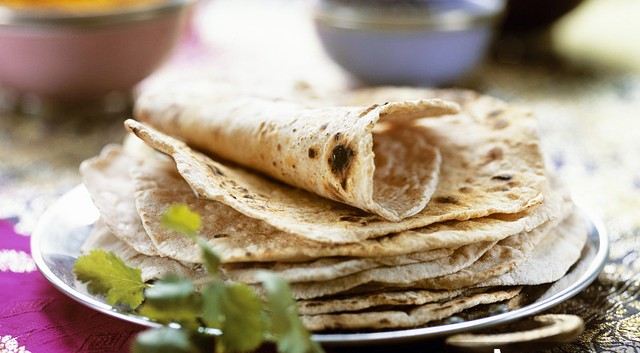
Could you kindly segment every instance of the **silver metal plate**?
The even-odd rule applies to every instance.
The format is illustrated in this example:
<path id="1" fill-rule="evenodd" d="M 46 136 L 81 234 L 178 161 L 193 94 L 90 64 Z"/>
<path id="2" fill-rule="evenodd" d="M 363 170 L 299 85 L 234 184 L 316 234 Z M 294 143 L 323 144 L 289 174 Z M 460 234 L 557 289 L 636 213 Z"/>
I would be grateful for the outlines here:
<path id="1" fill-rule="evenodd" d="M 82 186 L 78 186 L 62 196 L 44 213 L 31 237 L 31 251 L 36 264 L 42 274 L 60 290 L 78 302 L 103 313 L 131 322 L 150 327 L 162 326 L 136 314 L 127 312 L 111 306 L 100 296 L 91 295 L 86 289 L 85 285 L 76 280 L 73 270 L 73 266 L 79 254 L 80 247 L 90 232 L 99 215 L 86 189 Z M 533 303 L 519 309 L 508 312 L 469 321 L 428 327 L 379 332 L 332 334 L 314 334 L 313 339 L 325 345 L 357 345 L 407 343 L 498 326 L 544 311 L 574 296 L 594 281 L 603 268 L 608 257 L 608 239 L 604 228 L 600 222 L 582 208 L 589 230 L 588 240 L 580 260 L 567 275 L 555 283 Z"/>

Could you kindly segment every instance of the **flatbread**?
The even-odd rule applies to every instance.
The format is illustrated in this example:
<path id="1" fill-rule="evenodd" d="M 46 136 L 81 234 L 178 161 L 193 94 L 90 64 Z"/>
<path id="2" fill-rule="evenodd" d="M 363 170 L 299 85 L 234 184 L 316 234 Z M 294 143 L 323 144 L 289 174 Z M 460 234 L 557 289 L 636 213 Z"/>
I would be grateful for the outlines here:
<path id="1" fill-rule="evenodd" d="M 475 96 L 462 100 L 462 114 L 434 119 L 420 119 L 429 143 L 439 150 L 443 157 L 438 185 L 432 199 L 420 213 L 398 222 L 391 222 L 380 217 L 271 180 L 246 170 L 218 162 L 192 149 L 184 143 L 133 120 L 125 121 L 127 128 L 151 146 L 173 157 L 180 173 L 200 197 L 222 202 L 250 217 L 262 220 L 286 232 L 317 241 L 332 243 L 349 243 L 453 219 L 460 220 L 482 217 L 495 213 L 516 213 L 542 202 L 546 178 L 537 129 L 537 121 L 529 111 L 483 96 Z M 499 110 L 501 123 L 497 123 L 493 114 Z"/>
<path id="2" fill-rule="evenodd" d="M 545 300 L 564 290 L 564 289 L 580 280 L 583 275 L 587 272 L 597 254 L 598 249 L 594 246 L 589 246 L 585 244 L 580 257 L 577 262 L 570 267 L 568 272 L 550 286 L 547 289 L 537 300 Z M 586 237 L 589 238 L 589 232 Z"/>
<path id="3" fill-rule="evenodd" d="M 146 233 L 136 211 L 135 202 L 132 196 L 134 191 L 133 184 L 122 179 L 128 179 L 128 170 L 131 165 L 138 163 L 137 159 L 122 154 L 120 145 L 105 145 L 100 155 L 84 161 L 79 165 L 83 183 L 89 192 L 94 203 L 101 214 L 107 228 L 121 240 L 138 252 L 150 256 L 156 256 L 160 254 Z"/>
<path id="4" fill-rule="evenodd" d="M 489 280 L 478 285 L 479 286 L 524 285 L 534 285 L 553 282 L 564 276 L 570 268 L 580 257 L 587 240 L 587 231 L 585 222 L 581 214 L 576 210 L 554 230 L 555 238 L 549 237 L 544 239 L 536 247 L 528 260 L 512 270 L 498 277 Z"/>
<path id="5" fill-rule="evenodd" d="M 410 311 L 401 311 L 390 309 L 378 311 L 367 311 L 355 313 L 347 313 L 316 315 L 300 315 L 301 319 L 306 328 L 311 331 L 340 330 L 354 330 L 373 329 L 378 330 L 417 327 L 433 321 L 444 319 L 464 310 L 479 305 L 500 302 L 514 297 L 520 292 L 521 287 L 500 289 L 485 293 L 481 293 L 437 303 L 430 303 L 418 306 Z"/>
<path id="6" fill-rule="evenodd" d="M 297 299 L 309 299 L 338 294 L 363 285 L 373 285 L 374 290 L 387 287 L 398 288 L 445 289 L 454 289 L 466 287 L 482 282 L 501 275 L 515 268 L 529 258 L 537 244 L 551 233 L 555 237 L 553 230 L 561 220 L 555 220 L 546 223 L 529 232 L 525 232 L 510 236 L 496 243 L 475 243 L 457 250 L 454 255 L 441 261 L 437 260 L 430 262 L 409 265 L 388 267 L 380 267 L 327 281 L 292 283 L 291 288 L 292 296 Z M 474 247 L 481 247 L 481 252 L 476 251 Z M 460 254 L 458 250 L 469 250 Z M 461 259 L 455 258 L 459 254 Z"/>
<path id="7" fill-rule="evenodd" d="M 401 88 L 354 91 L 334 99 L 330 107 L 305 108 L 293 103 L 256 97 L 231 97 L 222 93 L 215 109 L 194 89 L 196 101 L 190 93 L 172 100 L 162 93 L 159 102 L 149 104 L 161 118 L 160 122 L 181 130 L 186 135 L 199 135 L 188 144 L 137 121 L 127 119 L 125 126 L 148 146 L 168 156 L 158 158 L 131 143 L 127 153 L 114 144 L 81 166 L 84 181 L 102 216 L 81 251 L 99 247 L 115 252 L 131 266 L 142 268 L 144 281 L 160 278 L 171 272 L 190 279 L 205 278 L 199 247 L 190 239 L 161 226 L 161 215 L 172 205 L 181 202 L 200 215 L 203 223 L 198 233 L 222 258 L 222 280 L 246 283 L 262 293 L 256 273 L 267 268 L 289 281 L 293 297 L 298 300 L 303 322 L 311 331 L 396 329 L 422 326 L 477 305 L 497 302 L 516 297 L 522 285 L 549 283 L 563 276 L 578 258 L 586 240 L 584 225 L 563 188 L 547 175 L 540 151 L 536 119 L 528 110 L 467 91 L 411 89 L 412 100 L 393 103 Z M 230 152 L 207 155 L 195 148 L 202 148 L 208 138 L 229 148 L 230 134 L 254 125 L 259 128 L 234 142 L 244 146 L 251 137 L 272 136 L 252 145 L 257 157 L 265 146 L 264 163 L 283 162 L 287 168 L 277 168 L 280 176 L 259 167 L 261 162 L 236 160 L 245 152 L 231 145 Z M 382 207 L 375 195 L 399 195 L 403 185 L 408 185 L 407 193 L 426 197 L 428 203 L 413 216 L 389 215 L 413 200 L 392 196 Z M 435 97 L 458 103 L 463 111 L 459 114 L 419 119 Z M 345 145 L 363 159 L 344 162 L 355 170 L 337 178 L 331 167 L 331 158 L 343 158 L 334 150 Z M 292 129 L 305 129 L 312 117 L 326 118 L 332 123 L 348 121 L 359 128 L 334 131 L 313 128 L 298 136 Z M 220 114 L 222 109 L 224 125 L 194 133 L 199 118 Z M 316 190 L 286 179 L 291 175 L 326 191 L 342 189 L 329 200 Z M 320 132 L 329 131 L 321 148 L 299 137 Z M 264 126 L 233 122 L 234 117 L 254 119 L 244 113 L 267 119 Z M 315 162 L 325 162 L 333 175 L 330 181 L 325 171 L 310 175 Z M 372 175 L 374 183 L 357 192 L 357 181 Z M 278 120 L 277 114 L 302 113 L 300 120 Z M 285 147 L 297 146 L 295 138 L 302 142 L 281 160 L 275 160 Z M 340 101 L 364 106 L 336 109 Z M 244 168 L 221 157 L 244 163 L 262 172 Z M 409 163 L 398 166 L 399 155 L 407 155 Z M 390 104 L 370 101 L 389 97 Z M 276 176 L 296 186 L 271 179 Z M 298 163 L 304 157 L 315 161 Z M 324 176 L 328 183 L 314 181 Z M 239 115 L 230 111 L 237 108 L 243 112 Z M 358 111 L 362 117 L 352 119 Z"/>
<path id="8" fill-rule="evenodd" d="M 406 130 L 401 133 L 394 133 L 395 129 L 379 131 L 374 139 L 373 131 L 378 121 L 409 121 L 416 118 L 454 114 L 460 110 L 457 104 L 436 99 L 407 101 L 372 105 L 365 107 L 335 107 L 309 108 L 292 101 L 229 93 L 216 85 L 192 87 L 185 94 L 184 87 L 192 84 L 187 80 L 159 90 L 143 92 L 136 102 L 135 117 L 165 133 L 182 139 L 199 149 L 261 172 L 271 177 L 329 199 L 347 204 L 393 221 L 397 221 L 417 213 L 426 205 L 434 191 L 440 162 L 437 150 L 428 145 L 418 130 Z M 380 161 L 391 166 L 380 173 Z"/>
<path id="9" fill-rule="evenodd" d="M 564 210 L 563 221 L 553 221 L 546 225 L 548 229 L 540 231 L 540 227 L 528 234 L 521 234 L 504 239 L 497 246 L 486 252 L 478 261 L 460 271 L 444 276 L 429 278 L 411 283 L 389 285 L 382 283 L 363 285 L 344 292 L 349 295 L 401 289 L 456 289 L 468 287 L 491 287 L 507 285 L 534 285 L 548 283 L 559 280 L 579 258 L 586 240 L 586 231 L 584 223 L 571 203 Z M 309 286 L 305 287 L 293 284 L 295 296 L 309 296 L 312 289 L 319 291 L 317 287 Z M 334 292 L 335 288 L 329 289 L 325 288 L 323 292 Z"/>
<path id="10" fill-rule="evenodd" d="M 328 291 L 330 287 L 332 292 L 321 295 L 334 294 L 354 287 L 361 284 L 371 282 L 394 283 L 394 281 L 411 282 L 431 276 L 440 276 L 455 272 L 471 264 L 483 255 L 488 250 L 496 244 L 496 242 L 478 242 L 458 248 L 449 256 L 442 257 L 429 261 L 415 261 L 406 265 L 401 262 L 387 266 L 378 265 L 365 269 L 352 268 L 359 262 L 337 262 L 331 266 L 324 267 L 324 271 L 319 271 L 315 268 L 298 267 L 295 263 L 286 265 L 289 271 L 278 271 L 289 283 L 294 283 L 296 287 L 323 287 Z M 259 283 L 258 269 L 247 269 L 230 271 L 224 270 L 229 279 L 246 283 Z M 401 259 L 412 255 L 410 254 L 397 257 Z M 342 288 L 335 293 L 336 287 Z M 379 258 L 368 258 L 375 261 Z"/>
<path id="11" fill-rule="evenodd" d="M 258 220 L 248 217 L 221 203 L 197 197 L 177 172 L 175 164 L 164 161 L 146 160 L 131 168 L 135 191 L 136 205 L 144 226 L 155 245 L 164 255 L 188 262 L 199 262 L 200 252 L 193 243 L 161 226 L 161 216 L 172 203 L 183 203 L 202 216 L 202 227 L 198 234 L 207 239 L 208 244 L 221 255 L 223 263 L 236 262 L 269 262 L 276 261 L 297 262 L 329 257 L 368 257 L 377 258 L 454 248 L 480 241 L 496 241 L 517 233 L 530 230 L 551 219 L 556 218 L 568 201 L 565 195 L 548 189 L 545 202 L 517 214 L 498 214 L 466 221 L 452 221 L 435 224 L 422 228 L 362 241 L 354 244 L 331 244 L 316 242 L 289 234 Z"/>
<path id="12" fill-rule="evenodd" d="M 369 294 L 340 297 L 335 297 L 324 299 L 298 300 L 297 302 L 299 315 L 316 315 L 340 312 L 354 312 L 376 307 L 392 305 L 402 307 L 438 302 L 451 299 L 463 294 L 466 290 L 460 289 L 453 290 L 415 290 L 393 291 L 383 291 Z"/>
<path id="13" fill-rule="evenodd" d="M 452 255 L 455 249 L 443 248 L 408 254 L 384 257 L 368 257 L 364 258 L 346 257 L 337 257 L 323 258 L 307 262 L 256 262 L 223 264 L 222 268 L 228 277 L 235 281 L 246 283 L 259 283 L 259 272 L 266 269 L 291 283 L 296 282 L 322 281 L 344 276 L 374 268 L 405 265 L 421 263 L 444 259 Z"/>
<path id="14" fill-rule="evenodd" d="M 140 269 L 142 280 L 146 282 L 164 278 L 170 274 L 176 274 L 182 278 L 196 281 L 207 278 L 209 275 L 201 264 L 186 263 L 167 258 L 145 255 L 138 252 L 115 236 L 105 225 L 100 218 L 96 223 L 89 236 L 80 248 L 82 254 L 88 254 L 91 250 L 99 248 L 108 252 L 112 252 L 125 262 L 128 266 Z"/>

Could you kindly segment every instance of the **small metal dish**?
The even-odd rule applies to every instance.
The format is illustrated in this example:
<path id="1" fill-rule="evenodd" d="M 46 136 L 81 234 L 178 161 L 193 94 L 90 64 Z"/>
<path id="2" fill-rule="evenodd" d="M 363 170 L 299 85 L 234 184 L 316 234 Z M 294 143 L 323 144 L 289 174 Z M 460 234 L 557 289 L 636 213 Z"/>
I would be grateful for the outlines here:
<path id="1" fill-rule="evenodd" d="M 313 14 L 318 35 L 327 52 L 338 64 L 358 78 L 369 84 L 405 84 L 429 86 L 442 86 L 456 83 L 470 73 L 483 60 L 505 8 L 505 0 L 423 0 L 401 1 L 377 0 L 362 1 L 354 0 L 319 0 Z"/>

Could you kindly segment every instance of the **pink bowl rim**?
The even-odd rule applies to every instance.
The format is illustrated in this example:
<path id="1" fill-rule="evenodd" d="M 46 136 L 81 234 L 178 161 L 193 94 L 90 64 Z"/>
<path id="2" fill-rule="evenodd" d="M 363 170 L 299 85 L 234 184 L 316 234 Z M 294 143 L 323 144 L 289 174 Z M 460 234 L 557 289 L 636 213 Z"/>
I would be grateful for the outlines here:
<path id="1" fill-rule="evenodd" d="M 149 20 L 182 10 L 186 8 L 198 0 L 166 0 L 152 5 L 138 8 L 121 10 L 111 12 L 99 13 L 76 14 L 70 13 L 58 13 L 38 11 L 26 11 L 13 9 L 6 6 L 0 5 L 0 28 L 5 27 L 21 27 L 25 26 L 74 28 L 83 28 L 101 26 L 105 26 Z"/>

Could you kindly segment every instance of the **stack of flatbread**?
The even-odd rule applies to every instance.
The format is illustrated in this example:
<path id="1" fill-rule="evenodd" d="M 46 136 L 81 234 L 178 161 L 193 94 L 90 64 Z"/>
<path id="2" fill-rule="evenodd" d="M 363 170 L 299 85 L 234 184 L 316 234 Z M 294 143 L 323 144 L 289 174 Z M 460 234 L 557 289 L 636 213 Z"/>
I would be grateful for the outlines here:
<path id="1" fill-rule="evenodd" d="M 83 181 L 102 216 L 81 251 L 98 247 L 118 253 L 129 265 L 142 268 L 144 280 L 151 281 L 172 272 L 193 279 L 205 277 L 198 247 L 192 240 L 160 226 L 162 214 L 173 204 L 186 204 L 203 218 L 199 233 L 221 257 L 223 278 L 252 285 L 260 292 L 258 273 L 268 269 L 288 280 L 305 326 L 315 332 L 383 330 L 418 327 L 440 322 L 464 310 L 494 303 L 515 303 L 523 287 L 558 281 L 579 258 L 588 236 L 585 225 L 567 194 L 547 175 L 541 151 L 536 118 L 528 109 L 469 91 L 398 88 L 381 88 L 344 92 L 329 99 L 284 99 L 219 85 L 214 81 L 182 82 L 144 92 L 136 103 L 135 120 L 127 120 L 124 126 L 136 136 L 122 145 L 107 145 L 100 155 L 81 164 Z"/>

